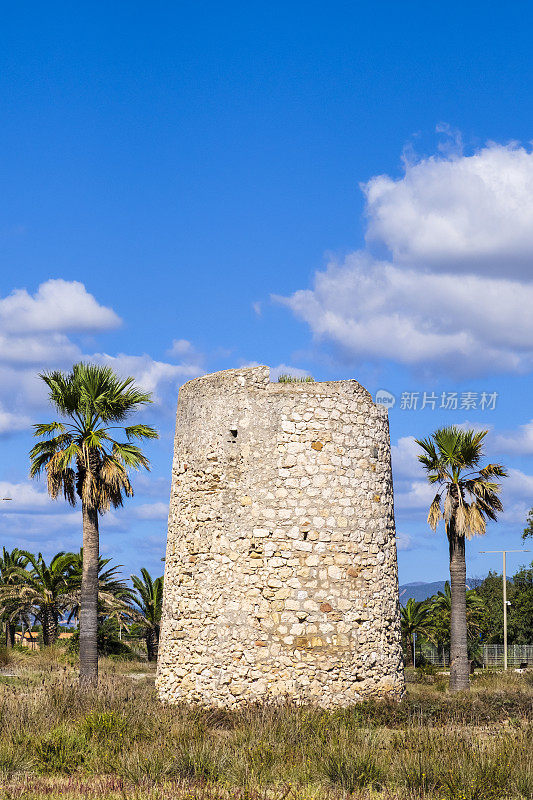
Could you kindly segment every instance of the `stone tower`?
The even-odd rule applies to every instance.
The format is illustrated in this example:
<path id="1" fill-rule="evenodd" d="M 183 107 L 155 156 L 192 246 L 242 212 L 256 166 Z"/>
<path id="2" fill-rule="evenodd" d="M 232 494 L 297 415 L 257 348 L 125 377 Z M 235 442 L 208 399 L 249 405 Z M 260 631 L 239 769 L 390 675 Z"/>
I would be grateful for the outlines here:
<path id="1" fill-rule="evenodd" d="M 293 383 L 270 383 L 268 368 L 261 366 L 209 374 L 186 383 L 179 392 L 165 571 L 165 591 L 157 683 L 160 699 L 170 703 L 185 700 L 213 706 L 231 707 L 244 702 L 287 697 L 328 707 L 345 706 L 366 696 L 402 696 L 403 679 L 390 448 L 387 414 L 356 381 Z"/>

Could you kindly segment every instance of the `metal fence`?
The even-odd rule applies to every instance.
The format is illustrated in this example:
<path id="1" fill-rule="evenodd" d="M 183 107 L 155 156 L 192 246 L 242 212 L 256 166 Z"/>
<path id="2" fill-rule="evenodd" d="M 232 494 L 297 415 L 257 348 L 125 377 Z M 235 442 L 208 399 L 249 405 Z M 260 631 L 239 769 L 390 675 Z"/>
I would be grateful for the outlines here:
<path id="1" fill-rule="evenodd" d="M 419 664 L 424 659 L 432 664 L 436 666 L 449 667 L 449 650 L 444 648 L 438 648 L 434 645 L 428 642 L 416 643 L 416 659 Z M 508 666 L 513 668 L 520 667 L 523 663 L 533 667 L 533 645 L 508 645 Z M 504 648 L 502 644 L 484 644 L 482 652 L 482 662 L 484 668 L 495 667 L 503 668 L 504 656 Z"/>
<path id="2" fill-rule="evenodd" d="M 508 667 L 520 667 L 521 664 L 526 664 L 533 667 L 533 645 L 518 645 L 508 645 Z M 504 646 L 499 644 L 485 644 L 483 647 L 483 667 L 503 667 L 504 655 Z"/>
<path id="3" fill-rule="evenodd" d="M 416 642 L 416 659 L 417 663 L 421 663 L 423 659 L 436 666 L 447 667 L 449 666 L 449 649 L 442 647 L 437 647 L 431 643 L 427 642 Z"/>

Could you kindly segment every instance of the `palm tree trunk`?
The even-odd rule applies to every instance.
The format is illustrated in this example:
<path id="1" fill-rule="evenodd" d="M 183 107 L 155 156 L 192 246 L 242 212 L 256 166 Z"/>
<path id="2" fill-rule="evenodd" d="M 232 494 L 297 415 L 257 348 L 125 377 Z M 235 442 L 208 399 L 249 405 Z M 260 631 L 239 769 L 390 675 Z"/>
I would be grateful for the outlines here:
<path id="1" fill-rule="evenodd" d="M 157 662 L 159 645 L 160 633 L 160 624 L 156 624 L 154 628 L 154 653 L 155 659 Z"/>
<path id="2" fill-rule="evenodd" d="M 49 609 L 45 606 L 43 606 L 40 613 L 42 629 L 42 638 L 43 646 L 46 647 L 50 645 L 49 634 L 49 621 L 48 623 Z"/>
<path id="3" fill-rule="evenodd" d="M 156 661 L 157 649 L 155 645 L 155 632 L 153 628 L 149 628 L 146 633 L 145 642 L 146 640 L 147 654 L 147 658 L 149 662 Z"/>
<path id="4" fill-rule="evenodd" d="M 467 644 L 466 599 L 466 577 L 465 536 L 457 533 L 452 519 L 449 526 L 448 535 L 449 541 L 450 563 L 451 613 L 450 636 L 450 691 L 459 691 L 469 689 L 469 666 Z"/>
<path id="5" fill-rule="evenodd" d="M 407 661 L 407 666 L 413 666 L 413 646 L 412 633 L 408 632 L 406 635 L 406 639 Z"/>
<path id="6" fill-rule="evenodd" d="M 16 631 L 15 626 L 9 619 L 6 623 L 6 646 L 13 648 L 15 644 L 16 635 Z"/>
<path id="7" fill-rule="evenodd" d="M 48 605 L 43 609 L 42 616 L 43 638 L 43 646 L 51 646 L 56 642 L 58 633 L 58 622 L 57 613 L 53 605 Z"/>
<path id="8" fill-rule="evenodd" d="M 98 617 L 97 613 L 98 597 L 98 576 L 99 542 L 98 515 L 97 511 L 88 507 L 83 502 L 83 558 L 79 620 L 80 624 L 80 683 L 86 685 L 95 685 L 98 680 L 98 664 L 97 637 Z"/>

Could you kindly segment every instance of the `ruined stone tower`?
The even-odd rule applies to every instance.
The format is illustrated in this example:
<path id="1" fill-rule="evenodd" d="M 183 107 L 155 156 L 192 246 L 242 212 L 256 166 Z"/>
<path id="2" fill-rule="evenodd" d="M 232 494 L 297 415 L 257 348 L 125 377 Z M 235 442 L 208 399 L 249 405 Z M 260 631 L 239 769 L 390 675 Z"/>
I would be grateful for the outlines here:
<path id="1" fill-rule="evenodd" d="M 253 367 L 206 375 L 184 384 L 179 394 L 165 572 L 165 593 L 157 681 L 160 698 L 166 702 L 190 701 L 227 708 L 243 702 L 288 697 L 329 707 L 347 705 L 365 696 L 402 695 L 403 681 L 390 449 L 387 414 L 356 381 L 301 383 L 270 383 L 268 367 Z"/>

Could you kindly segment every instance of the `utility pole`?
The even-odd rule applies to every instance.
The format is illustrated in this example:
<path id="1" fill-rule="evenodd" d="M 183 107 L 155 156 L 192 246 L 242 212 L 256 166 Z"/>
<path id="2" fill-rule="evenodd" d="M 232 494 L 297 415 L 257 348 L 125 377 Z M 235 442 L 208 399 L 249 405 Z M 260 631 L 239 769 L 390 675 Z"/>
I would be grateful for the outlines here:
<path id="1" fill-rule="evenodd" d="M 508 655 L 507 632 L 507 601 L 506 578 L 506 553 L 529 552 L 531 551 L 519 549 L 517 550 L 502 550 L 478 551 L 483 554 L 502 553 L 502 567 L 503 595 L 503 628 L 504 650 L 504 670 L 508 670 Z"/>

